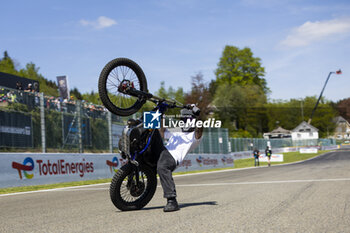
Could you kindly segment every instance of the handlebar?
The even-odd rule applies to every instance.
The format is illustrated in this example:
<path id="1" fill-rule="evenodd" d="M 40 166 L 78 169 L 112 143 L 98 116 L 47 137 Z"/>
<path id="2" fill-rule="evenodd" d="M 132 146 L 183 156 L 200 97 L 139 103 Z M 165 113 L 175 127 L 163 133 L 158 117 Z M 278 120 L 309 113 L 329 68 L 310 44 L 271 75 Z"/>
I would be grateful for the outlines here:
<path id="1" fill-rule="evenodd" d="M 138 90 L 132 87 L 129 87 L 123 90 L 118 90 L 121 92 L 128 95 L 139 98 L 143 100 L 147 100 L 151 101 L 155 103 L 159 103 L 159 102 L 168 104 L 172 107 L 181 108 L 188 108 L 187 106 L 183 105 L 177 105 L 177 102 L 174 100 L 170 100 L 158 97 L 150 93 Z"/>
<path id="2" fill-rule="evenodd" d="M 119 91 L 124 93 L 138 98 L 145 101 L 148 100 L 153 102 L 157 104 L 157 108 L 155 109 L 160 109 L 162 113 L 163 111 L 164 113 L 167 108 L 179 108 L 192 110 L 195 114 L 199 114 L 200 110 L 197 106 L 188 104 L 186 105 L 178 105 L 176 100 L 170 100 L 163 98 L 158 97 L 150 93 L 138 90 L 133 87 L 130 86 L 124 89 L 119 89 Z M 162 104 L 166 104 L 164 105 L 162 107 Z"/>

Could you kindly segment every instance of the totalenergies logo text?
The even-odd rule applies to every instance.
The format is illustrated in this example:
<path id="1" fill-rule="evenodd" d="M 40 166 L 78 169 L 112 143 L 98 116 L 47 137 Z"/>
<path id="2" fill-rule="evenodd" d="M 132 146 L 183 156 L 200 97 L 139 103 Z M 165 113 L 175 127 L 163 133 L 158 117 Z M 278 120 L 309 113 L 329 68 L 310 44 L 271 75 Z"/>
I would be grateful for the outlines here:
<path id="1" fill-rule="evenodd" d="M 196 158 L 196 162 L 198 163 L 201 168 L 202 165 L 202 158 L 203 160 L 202 156 L 198 156 L 200 157 Z"/>
<path id="2" fill-rule="evenodd" d="M 19 174 L 20 179 L 22 179 L 22 170 L 24 175 L 27 179 L 32 179 L 34 176 L 34 174 L 30 174 L 26 172 L 31 171 L 34 169 L 34 162 L 32 158 L 28 157 L 24 159 L 23 164 L 22 164 L 15 162 L 12 163 L 12 168 L 17 169 Z"/>
<path id="3" fill-rule="evenodd" d="M 199 166 L 206 165 L 212 165 L 216 166 L 218 164 L 218 160 L 216 159 L 210 159 L 209 157 L 207 158 L 203 158 L 202 156 L 198 156 L 200 157 L 196 158 L 196 160 L 199 165 Z"/>
<path id="4" fill-rule="evenodd" d="M 221 159 L 224 165 L 229 164 L 233 164 L 233 159 L 228 157 L 228 158 L 225 156 Z"/>
<path id="5" fill-rule="evenodd" d="M 121 160 L 120 158 L 118 162 L 118 159 L 115 155 L 115 157 L 113 157 L 112 161 L 108 160 L 106 160 L 106 164 L 109 166 L 111 174 L 112 173 L 114 172 L 112 171 L 116 172 L 119 170 L 117 169 L 116 169 L 119 165 L 120 162 L 122 167 L 124 165 L 128 162 L 127 161 L 121 158 Z"/>
<path id="6" fill-rule="evenodd" d="M 192 166 L 192 161 L 190 160 L 183 160 L 180 164 L 179 166 L 181 167 L 185 167 L 187 170 L 187 168 Z"/>
<path id="7" fill-rule="evenodd" d="M 119 164 L 117 157 L 113 157 L 112 161 L 106 160 L 106 164 L 110 167 L 111 174 L 112 173 L 114 172 L 112 171 L 117 172 L 116 166 L 117 168 Z"/>
<path id="8" fill-rule="evenodd" d="M 67 162 L 63 159 L 59 159 L 54 161 L 37 159 L 36 161 L 38 169 L 38 174 L 41 176 L 54 175 L 63 175 L 78 174 L 81 178 L 87 173 L 94 173 L 94 166 L 93 162 L 86 162 L 84 158 L 79 162 Z M 29 157 L 24 159 L 23 164 L 21 164 L 16 162 L 12 162 L 12 168 L 17 169 L 19 174 L 20 179 L 22 179 L 22 170 L 24 175 L 28 179 L 32 179 L 34 176 L 34 174 L 29 174 L 26 172 L 34 170 L 34 160 Z"/>

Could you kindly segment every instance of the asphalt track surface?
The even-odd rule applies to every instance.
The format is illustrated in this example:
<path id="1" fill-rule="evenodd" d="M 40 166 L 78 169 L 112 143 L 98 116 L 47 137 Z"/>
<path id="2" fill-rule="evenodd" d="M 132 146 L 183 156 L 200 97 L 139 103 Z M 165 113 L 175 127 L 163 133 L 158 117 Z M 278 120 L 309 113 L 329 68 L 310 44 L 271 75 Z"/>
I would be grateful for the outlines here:
<path id="1" fill-rule="evenodd" d="M 48 192 L 38 192 L 18 195 L 0 196 L 0 232 L 350 232 L 350 150 L 342 150 L 335 152 L 331 152 L 311 160 L 296 164 L 248 169 L 205 174 L 175 177 L 181 210 L 176 212 L 164 213 L 163 208 L 165 201 L 162 196 L 162 188 L 158 187 L 155 196 L 145 208 L 139 211 L 121 212 L 114 207 L 109 199 L 108 184 L 57 190 Z"/>

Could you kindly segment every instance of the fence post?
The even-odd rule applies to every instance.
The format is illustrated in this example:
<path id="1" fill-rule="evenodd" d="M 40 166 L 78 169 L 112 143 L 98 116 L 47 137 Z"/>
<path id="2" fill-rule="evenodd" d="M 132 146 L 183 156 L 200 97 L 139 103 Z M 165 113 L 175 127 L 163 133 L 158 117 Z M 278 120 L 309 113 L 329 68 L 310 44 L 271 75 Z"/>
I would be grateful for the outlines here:
<path id="1" fill-rule="evenodd" d="M 223 153 L 222 149 L 224 148 L 222 148 L 223 144 L 222 146 L 223 140 L 221 133 L 221 129 L 218 129 L 218 145 L 219 149 L 218 147 L 219 154 Z"/>
<path id="2" fill-rule="evenodd" d="M 228 149 L 227 147 L 227 153 L 231 153 L 232 151 L 231 143 L 228 131 L 228 129 L 226 129 L 225 132 Z"/>
<path id="3" fill-rule="evenodd" d="M 45 121 L 45 117 L 44 100 L 44 93 L 40 93 L 40 113 L 41 127 L 41 131 L 42 149 L 42 153 L 46 153 L 46 136 Z"/>
<path id="4" fill-rule="evenodd" d="M 237 152 L 238 151 L 237 146 L 237 138 L 232 139 L 234 140 L 234 152 Z"/>
<path id="5" fill-rule="evenodd" d="M 209 153 L 212 153 L 212 140 L 211 129 L 209 126 L 208 130 L 208 134 L 209 144 Z"/>
<path id="6" fill-rule="evenodd" d="M 64 124 L 64 114 L 62 109 L 61 111 L 61 123 L 62 131 L 61 129 L 62 133 L 62 147 L 61 145 L 62 149 L 63 149 L 65 141 L 65 137 Z"/>
<path id="7" fill-rule="evenodd" d="M 112 134 L 112 115 L 110 111 L 107 112 L 108 127 L 109 143 L 109 152 L 112 153 L 113 153 L 113 149 Z"/>
<path id="8" fill-rule="evenodd" d="M 81 101 L 79 100 L 77 100 L 76 105 L 77 117 L 78 131 L 79 149 L 79 153 L 83 153 L 83 149 L 82 136 L 82 129 L 81 125 L 82 127 L 81 116 Z"/>

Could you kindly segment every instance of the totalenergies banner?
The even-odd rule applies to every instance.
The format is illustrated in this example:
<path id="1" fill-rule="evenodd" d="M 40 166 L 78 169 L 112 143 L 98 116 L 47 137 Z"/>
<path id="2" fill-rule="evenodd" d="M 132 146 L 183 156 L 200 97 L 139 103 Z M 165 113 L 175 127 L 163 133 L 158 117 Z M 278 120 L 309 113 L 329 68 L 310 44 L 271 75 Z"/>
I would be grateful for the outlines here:
<path id="1" fill-rule="evenodd" d="M 35 154 L 37 153 L 0 153 L 0 188 L 20 186 L 24 186 L 56 183 L 87 180 L 107 178 L 111 178 L 117 170 L 128 161 L 123 159 L 119 154 L 77 154 L 55 153 Z M 225 155 L 209 154 L 203 155 L 189 154 L 175 171 L 189 171 L 209 169 L 214 168 L 233 167 L 234 163 L 233 158 L 229 155 Z"/>
<path id="2" fill-rule="evenodd" d="M 216 154 L 190 154 L 185 157 L 185 158 L 180 164 L 174 172 L 189 171 L 201 170 L 217 168 L 234 167 L 234 160 L 232 156 L 228 154 L 224 155 Z"/>
<path id="3" fill-rule="evenodd" d="M 83 154 L 49 153 L 42 154 L 30 153 L 15 153 L 11 154 L 5 153 L 0 153 L 0 188 L 18 186 L 23 186 L 45 184 L 67 182 L 106 178 L 111 178 L 117 169 L 119 169 L 126 161 L 121 158 L 118 154 Z"/>

